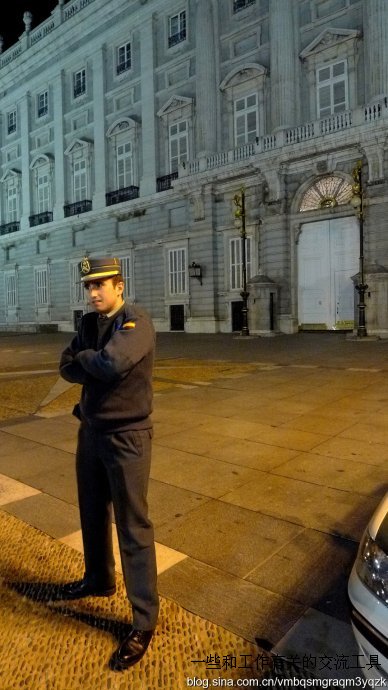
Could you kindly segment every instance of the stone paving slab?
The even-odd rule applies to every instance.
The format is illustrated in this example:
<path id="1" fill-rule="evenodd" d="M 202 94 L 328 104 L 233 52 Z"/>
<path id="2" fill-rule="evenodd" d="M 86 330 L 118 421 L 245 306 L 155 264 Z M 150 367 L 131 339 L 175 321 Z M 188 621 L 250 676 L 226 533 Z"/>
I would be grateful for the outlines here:
<path id="1" fill-rule="evenodd" d="M 159 688 L 179 690 L 187 687 L 187 677 L 259 678 L 262 674 L 258 657 L 263 657 L 263 652 L 240 637 L 186 610 L 169 599 L 162 598 L 160 618 L 156 633 L 146 654 L 139 664 L 121 674 L 116 674 L 107 668 L 107 663 L 119 640 L 128 632 L 129 613 L 122 580 L 118 574 L 118 593 L 109 599 L 90 598 L 70 603 L 50 600 L 56 584 L 82 576 L 83 559 L 76 551 L 3 512 L 0 512 L 0 683 L 2 690 L 126 690 L 141 690 Z M 208 669 L 206 665 L 209 655 L 233 656 L 239 665 L 246 668 Z"/>

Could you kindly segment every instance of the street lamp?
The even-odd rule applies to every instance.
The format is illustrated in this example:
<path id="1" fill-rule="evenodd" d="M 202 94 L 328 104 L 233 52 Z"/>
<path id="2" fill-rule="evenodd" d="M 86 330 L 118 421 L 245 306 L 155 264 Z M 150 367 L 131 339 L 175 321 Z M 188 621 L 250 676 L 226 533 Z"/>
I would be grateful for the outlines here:
<path id="1" fill-rule="evenodd" d="M 359 221 L 359 268 L 360 280 L 356 288 L 359 294 L 358 313 L 358 320 L 357 337 L 365 337 L 367 334 L 365 319 L 365 293 L 369 286 L 364 281 L 364 236 L 363 225 L 364 221 L 363 198 L 362 173 L 362 162 L 360 159 L 351 173 L 354 180 L 352 187 L 352 195 L 350 202 L 354 209 L 356 215 Z"/>
<path id="2" fill-rule="evenodd" d="M 240 193 L 235 195 L 233 199 L 236 209 L 234 214 L 237 222 L 241 221 L 240 233 L 241 241 L 242 269 L 242 290 L 240 293 L 243 302 L 242 311 L 242 327 L 241 336 L 249 336 L 248 319 L 248 300 L 249 294 L 247 291 L 247 272 L 246 249 L 246 243 L 247 235 L 246 237 L 245 212 L 245 193 L 244 188 L 241 188 Z"/>

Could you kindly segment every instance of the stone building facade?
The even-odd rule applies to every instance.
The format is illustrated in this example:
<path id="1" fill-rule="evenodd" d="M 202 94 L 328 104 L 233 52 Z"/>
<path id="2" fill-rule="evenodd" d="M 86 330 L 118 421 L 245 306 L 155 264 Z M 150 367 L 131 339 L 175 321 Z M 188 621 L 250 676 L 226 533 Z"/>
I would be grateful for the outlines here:
<path id="1" fill-rule="evenodd" d="M 24 13 L 25 30 L 18 43 L 0 54 L 0 270 L 4 288 L 0 293 L 0 329 L 53 327 L 71 331 L 87 307 L 78 279 L 77 265 L 84 255 L 116 255 L 122 258 L 127 294 L 149 310 L 158 330 L 184 330 L 188 332 L 229 332 L 241 329 L 242 243 L 245 247 L 250 332 L 259 334 L 294 333 L 301 329 L 353 329 L 358 321 L 356 282 L 360 279 L 360 219 L 354 209 L 355 184 L 354 169 L 361 160 L 366 317 L 368 333 L 388 336 L 388 189 L 387 185 L 388 63 L 388 2 L 384 0 L 109 0 L 60 0 L 48 19 L 35 28 L 30 13 Z M 236 202 L 245 194 L 245 220 L 235 218 Z"/>

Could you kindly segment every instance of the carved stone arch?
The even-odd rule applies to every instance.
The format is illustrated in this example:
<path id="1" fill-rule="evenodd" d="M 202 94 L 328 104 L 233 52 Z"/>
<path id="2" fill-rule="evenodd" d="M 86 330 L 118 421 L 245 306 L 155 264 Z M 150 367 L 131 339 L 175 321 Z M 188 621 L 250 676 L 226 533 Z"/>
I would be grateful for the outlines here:
<path id="1" fill-rule="evenodd" d="M 106 136 L 109 138 L 121 134 L 126 131 L 136 131 L 138 129 L 139 125 L 133 118 L 129 117 L 122 117 L 113 122 L 112 125 L 108 128 Z"/>
<path id="2" fill-rule="evenodd" d="M 233 86 L 238 83 L 238 84 L 256 77 L 265 77 L 267 73 L 267 69 L 259 63 L 247 63 L 235 68 L 224 78 L 220 85 L 220 90 L 222 91 L 229 87 Z"/>
<path id="3" fill-rule="evenodd" d="M 50 165 L 50 167 L 53 163 L 53 159 L 52 157 L 45 154 L 37 154 L 32 160 L 29 167 L 32 171 L 35 168 L 46 165 Z"/>

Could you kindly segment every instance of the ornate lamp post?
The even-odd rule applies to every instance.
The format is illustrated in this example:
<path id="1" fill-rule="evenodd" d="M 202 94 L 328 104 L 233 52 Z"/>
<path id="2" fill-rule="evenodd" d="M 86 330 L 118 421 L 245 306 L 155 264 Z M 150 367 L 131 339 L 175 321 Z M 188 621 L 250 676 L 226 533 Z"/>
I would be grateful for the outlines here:
<path id="1" fill-rule="evenodd" d="M 234 214 L 237 221 L 241 221 L 241 227 L 239 222 L 238 224 L 240 227 L 241 246 L 242 264 L 242 290 L 240 293 L 243 302 L 242 311 L 242 327 L 241 336 L 249 336 L 248 319 L 248 300 L 249 294 L 247 291 L 247 272 L 246 249 L 246 243 L 247 235 L 246 237 L 245 212 L 245 193 L 244 188 L 241 188 L 240 193 L 235 195 L 233 200 L 236 207 L 235 213 Z"/>
<path id="2" fill-rule="evenodd" d="M 354 183 L 352 187 L 352 197 L 350 201 L 354 209 L 359 222 L 359 268 L 360 280 L 356 288 L 359 294 L 358 313 L 358 320 L 357 337 L 363 337 L 367 336 L 365 317 L 365 293 L 368 287 L 365 283 L 364 272 L 364 236 L 363 225 L 364 221 L 363 198 L 362 173 L 362 161 L 359 160 L 352 172 Z"/>

